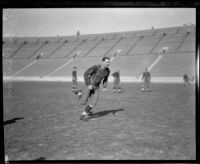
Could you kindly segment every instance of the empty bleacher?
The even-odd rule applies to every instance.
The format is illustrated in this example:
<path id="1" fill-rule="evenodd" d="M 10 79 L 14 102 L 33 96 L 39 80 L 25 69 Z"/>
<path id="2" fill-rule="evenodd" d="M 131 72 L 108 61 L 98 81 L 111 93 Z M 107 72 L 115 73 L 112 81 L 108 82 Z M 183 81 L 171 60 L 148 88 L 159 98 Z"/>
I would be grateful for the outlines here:
<path id="1" fill-rule="evenodd" d="M 69 57 L 73 57 L 76 53 L 77 54 L 79 55 L 76 57 L 81 57 L 86 56 L 89 52 L 91 50 L 100 42 L 98 41 L 85 41 L 84 43 L 79 46 L 79 47 L 69 54 Z"/>
<path id="2" fill-rule="evenodd" d="M 154 54 L 159 54 L 162 50 L 163 48 L 167 48 L 167 50 L 168 48 L 167 53 L 172 53 L 176 52 L 176 51 L 180 45 L 180 43 L 174 42 L 167 42 L 165 43 L 159 43 L 152 52 Z"/>
<path id="3" fill-rule="evenodd" d="M 68 57 L 68 55 L 82 44 L 84 42 L 78 41 L 74 42 L 68 42 L 62 45 L 55 53 L 51 54 L 52 55 L 48 57 L 52 58 L 63 58 Z"/>
<path id="4" fill-rule="evenodd" d="M 110 66 L 111 72 L 115 71 L 117 68 L 121 68 L 121 76 L 138 76 L 143 72 L 145 67 L 149 67 L 157 58 L 160 53 L 164 55 L 152 69 L 152 76 L 173 76 L 171 77 L 182 76 L 183 73 L 194 74 L 195 62 L 195 47 L 196 37 L 195 30 L 196 26 L 191 25 L 187 26 L 164 28 L 158 29 L 154 28 L 146 30 L 121 32 L 112 33 L 94 34 L 81 35 L 77 36 L 35 37 L 3 38 L 3 76 L 40 76 L 41 78 L 47 76 L 53 77 L 58 76 L 71 76 L 71 71 L 74 66 L 78 66 L 78 76 L 82 76 L 85 70 L 90 66 L 94 64 L 100 64 L 103 56 L 114 57 Z M 164 54 L 164 49 L 168 52 Z"/>
<path id="5" fill-rule="evenodd" d="M 196 38 L 195 33 L 191 32 L 193 33 L 187 33 L 185 34 L 186 36 L 183 41 L 179 49 L 178 48 L 178 52 L 195 52 Z"/>
<path id="6" fill-rule="evenodd" d="M 99 38 L 110 39 L 114 39 L 116 35 L 116 33 L 102 33 L 104 34 L 100 34 L 99 37 Z"/>
<path id="7" fill-rule="evenodd" d="M 4 43 L 3 46 L 3 59 L 7 59 L 11 57 L 12 57 L 13 54 L 22 46 L 21 43 L 11 43 L 7 42 L 9 43 Z"/>
<path id="8" fill-rule="evenodd" d="M 138 76 L 143 72 L 145 68 L 150 66 L 155 60 L 157 57 L 157 55 L 136 55 L 134 56 L 119 56 L 114 59 L 111 63 L 110 68 L 112 72 L 116 71 L 118 67 L 119 69 L 120 67 L 120 72 L 121 76 Z"/>
<path id="9" fill-rule="evenodd" d="M 63 64 L 67 62 L 70 59 L 41 59 L 39 60 L 35 63 L 31 65 L 27 68 L 15 75 L 18 76 L 38 76 L 42 77 L 45 76 L 53 71 L 59 67 Z"/>
<path id="10" fill-rule="evenodd" d="M 102 42 L 95 47 L 87 56 L 104 56 L 119 40 L 120 39 L 114 39 L 110 40 L 110 39 L 108 40 L 102 40 Z"/>
<path id="11" fill-rule="evenodd" d="M 185 25 L 181 27 L 180 28 L 178 32 L 179 33 L 184 33 L 191 32 L 195 33 L 196 29 L 196 26 L 192 25 Z"/>
<path id="12" fill-rule="evenodd" d="M 121 37 L 125 38 L 134 37 L 136 33 L 137 32 L 131 32 L 133 31 L 129 32 L 122 32 L 116 33 L 115 39 L 116 38 L 121 38 Z"/>
<path id="13" fill-rule="evenodd" d="M 88 41 L 92 41 L 97 40 L 95 39 L 99 36 L 96 34 L 90 34 L 86 36 L 86 40 Z"/>
<path id="14" fill-rule="evenodd" d="M 56 42 L 61 39 L 57 36 L 58 37 L 43 37 L 38 40 L 38 43 L 45 43 L 43 42 L 54 43 Z"/>
<path id="15" fill-rule="evenodd" d="M 111 56 L 119 50 L 120 51 L 118 55 L 120 56 L 122 55 L 126 55 L 131 48 L 137 43 L 140 38 L 138 37 L 133 37 L 129 38 L 124 38 L 119 41 L 106 55 L 107 56 Z"/>
<path id="16" fill-rule="evenodd" d="M 184 42 L 188 42 L 193 41 L 195 42 L 196 40 L 196 34 L 194 33 L 189 33 L 188 35 L 187 33 L 186 39 L 185 37 Z"/>
<path id="17" fill-rule="evenodd" d="M 193 52 L 194 54 L 195 50 L 195 46 L 196 42 L 192 41 L 194 42 L 183 42 L 183 43 L 179 49 L 178 52 Z"/>
<path id="18" fill-rule="evenodd" d="M 164 28 L 156 29 L 154 35 L 160 35 L 164 33 L 167 34 L 173 34 L 177 33 L 180 27 L 172 27 L 168 28 Z"/>
<path id="19" fill-rule="evenodd" d="M 32 62 L 32 60 L 26 60 L 22 59 L 10 60 L 5 59 L 3 62 L 3 75 L 6 76 L 10 76 L 12 75 L 24 67 Z"/>
<path id="20" fill-rule="evenodd" d="M 34 54 L 28 58 L 35 58 L 39 55 L 41 55 L 42 58 L 48 58 L 48 56 L 49 56 L 58 48 L 64 44 L 65 43 L 61 43 L 60 42 L 56 43 L 48 43 L 46 44 L 39 50 Z"/>
<path id="21" fill-rule="evenodd" d="M 43 45 L 44 47 L 44 43 L 26 43 L 28 44 L 24 44 L 16 53 L 13 57 L 13 59 L 27 59 L 35 53 L 36 53 L 37 49 L 38 51 Z"/>
<path id="22" fill-rule="evenodd" d="M 160 42 L 160 43 L 171 42 L 179 42 L 179 43 L 183 40 L 186 35 L 184 34 L 168 34 L 164 36 Z"/>
<path id="23" fill-rule="evenodd" d="M 162 35 L 159 35 L 155 36 L 145 36 L 141 38 L 139 42 L 138 41 L 136 45 L 129 53 L 129 55 L 138 55 L 149 54 L 151 51 L 155 46 L 162 38 Z"/>
<path id="24" fill-rule="evenodd" d="M 86 70 L 87 69 L 91 66 L 93 65 L 100 64 L 101 62 L 102 57 L 86 57 L 82 58 L 77 58 L 75 59 L 71 62 L 57 71 L 50 76 L 71 76 L 72 70 L 74 66 L 77 66 L 77 70 L 78 76 L 83 76 L 83 74 Z"/>
<path id="25" fill-rule="evenodd" d="M 140 55 L 149 54 L 153 48 L 154 46 L 154 44 L 145 44 L 147 45 L 137 44 L 139 45 L 135 45 L 137 46 L 129 52 L 129 55 Z"/>
<path id="26" fill-rule="evenodd" d="M 18 39 L 17 37 L 6 37 L 2 39 L 4 40 L 3 41 L 6 43 L 16 43 Z"/>
<path id="27" fill-rule="evenodd" d="M 172 77 L 183 76 L 184 73 L 186 73 L 191 76 L 195 74 L 195 57 L 194 53 L 190 54 L 185 53 L 181 54 L 181 53 L 179 54 L 170 54 L 164 55 L 160 61 L 157 64 L 151 71 L 152 76 L 156 76 L 163 77 L 161 76 L 169 77 L 167 76 Z"/>
<path id="28" fill-rule="evenodd" d="M 19 37 L 17 41 L 17 43 L 24 43 L 25 42 L 30 43 L 34 43 L 38 42 L 40 38 L 38 37 Z"/>
<path id="29" fill-rule="evenodd" d="M 77 37 L 76 41 L 84 41 L 82 40 L 86 41 L 88 36 L 86 35 L 78 35 L 80 36 L 75 36 Z"/>
<path id="30" fill-rule="evenodd" d="M 180 46 L 182 42 L 185 37 L 185 34 L 166 34 L 154 49 L 152 52 L 153 54 L 157 54 L 160 53 L 163 48 L 166 47 L 168 48 L 168 51 L 166 52 L 171 53 L 175 53 L 178 49 Z"/>
<path id="31" fill-rule="evenodd" d="M 155 30 L 153 29 L 149 29 L 151 30 L 144 30 L 136 31 L 136 36 L 143 36 L 141 35 L 146 36 L 150 36 L 154 34 L 155 32 Z"/>
<path id="32" fill-rule="evenodd" d="M 67 41 L 72 42 L 76 41 L 78 38 L 78 36 L 65 36 L 63 37 L 59 37 L 61 38 L 57 40 L 60 42 L 64 42 Z"/>

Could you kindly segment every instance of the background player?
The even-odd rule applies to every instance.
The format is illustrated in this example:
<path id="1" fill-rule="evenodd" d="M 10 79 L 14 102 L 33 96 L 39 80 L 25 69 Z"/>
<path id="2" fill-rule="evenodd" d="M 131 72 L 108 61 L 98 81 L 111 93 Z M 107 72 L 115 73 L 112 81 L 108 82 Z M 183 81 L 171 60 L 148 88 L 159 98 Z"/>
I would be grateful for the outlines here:
<path id="1" fill-rule="evenodd" d="M 142 79 L 144 83 L 143 88 L 142 86 L 142 91 L 149 91 L 147 92 L 151 91 L 150 88 L 151 75 L 149 71 L 148 72 L 148 68 L 145 68 L 145 71 L 143 72 Z"/>
<path id="2" fill-rule="evenodd" d="M 77 88 L 78 83 L 77 80 L 77 68 L 78 67 L 74 66 L 72 72 L 72 83 L 73 87 L 72 85 L 72 91 L 75 92 Z"/>
<path id="3" fill-rule="evenodd" d="M 94 114 L 90 111 L 93 109 L 97 102 L 99 97 L 100 88 L 99 86 L 102 82 L 103 86 L 103 90 L 106 90 L 108 79 L 110 72 L 109 68 L 108 68 L 110 64 L 110 58 L 108 57 L 103 57 L 101 65 L 95 65 L 87 69 L 87 70 L 84 74 L 85 85 L 86 85 L 82 93 L 83 93 L 83 95 L 81 101 L 82 101 L 81 104 L 86 106 L 83 112 L 80 117 L 80 120 L 87 121 L 88 118 Z"/>
<path id="4" fill-rule="evenodd" d="M 194 76 L 190 78 L 189 77 L 186 73 L 183 75 L 184 86 L 188 84 L 190 85 L 192 81 L 193 83 L 194 80 Z"/>
<path id="5" fill-rule="evenodd" d="M 120 70 L 118 67 L 117 71 L 112 74 L 113 78 L 114 76 L 113 85 L 113 92 L 117 92 L 115 91 L 121 92 L 121 89 L 120 84 L 121 86 L 120 77 Z"/>
<path id="6" fill-rule="evenodd" d="M 75 95 L 78 95 L 78 98 L 81 99 L 82 95 L 82 90 L 80 89 L 78 89 L 78 85 L 77 72 L 77 67 L 75 66 L 73 67 L 72 76 L 72 83 L 73 87 L 72 85 L 72 90 Z"/>

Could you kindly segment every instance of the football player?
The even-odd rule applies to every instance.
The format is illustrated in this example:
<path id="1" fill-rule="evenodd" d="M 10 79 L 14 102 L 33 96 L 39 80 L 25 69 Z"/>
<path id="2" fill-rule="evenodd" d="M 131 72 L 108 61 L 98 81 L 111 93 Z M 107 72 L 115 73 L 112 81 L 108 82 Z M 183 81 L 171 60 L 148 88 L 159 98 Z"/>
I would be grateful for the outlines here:
<path id="1" fill-rule="evenodd" d="M 149 71 L 148 72 L 148 68 L 145 68 L 145 71 L 143 72 L 142 79 L 144 83 L 144 85 L 142 87 L 142 91 L 148 91 L 146 92 L 152 91 L 150 89 L 151 75 Z"/>
<path id="2" fill-rule="evenodd" d="M 103 91 L 105 91 L 107 86 L 108 79 L 110 72 L 109 66 L 110 64 L 110 58 L 108 57 L 103 57 L 102 59 L 102 63 L 99 65 L 93 65 L 92 67 L 88 68 L 84 74 L 85 87 L 84 88 L 82 94 L 81 104 L 85 106 L 85 108 L 80 117 L 80 120 L 87 121 L 89 117 L 93 115 L 92 111 L 91 111 L 95 106 L 98 100 L 100 91 L 100 85 L 102 82 L 103 86 Z"/>

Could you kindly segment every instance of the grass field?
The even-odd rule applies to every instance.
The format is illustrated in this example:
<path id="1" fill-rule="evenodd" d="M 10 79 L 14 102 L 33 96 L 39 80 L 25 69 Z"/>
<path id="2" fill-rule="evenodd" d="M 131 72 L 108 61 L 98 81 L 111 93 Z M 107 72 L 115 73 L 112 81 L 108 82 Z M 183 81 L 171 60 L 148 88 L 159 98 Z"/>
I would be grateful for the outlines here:
<path id="1" fill-rule="evenodd" d="M 195 89 L 194 85 L 184 87 L 183 84 L 163 84 L 155 83 L 151 85 L 152 92 L 146 93 L 140 91 L 141 84 L 137 83 L 124 83 L 124 92 L 119 94 L 112 92 L 112 85 L 109 84 L 107 92 L 101 92 L 100 99 L 94 112 L 100 116 L 95 119 L 87 122 L 80 121 L 79 117 L 82 111 L 77 98 L 71 91 L 71 83 L 45 82 L 16 82 L 9 84 L 4 84 L 4 132 L 5 154 L 8 155 L 9 160 L 81 160 L 89 159 L 106 160 L 147 160 L 179 160 L 196 159 L 195 116 Z"/>

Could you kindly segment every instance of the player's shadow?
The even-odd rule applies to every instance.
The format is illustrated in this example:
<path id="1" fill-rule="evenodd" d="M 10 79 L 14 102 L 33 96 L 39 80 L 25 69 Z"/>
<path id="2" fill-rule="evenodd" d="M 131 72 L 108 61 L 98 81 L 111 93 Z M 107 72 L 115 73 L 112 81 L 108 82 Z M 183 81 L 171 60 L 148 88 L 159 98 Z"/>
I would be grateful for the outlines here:
<path id="1" fill-rule="evenodd" d="M 18 118 L 14 118 L 9 120 L 4 121 L 4 126 L 10 124 L 15 123 L 19 120 L 25 119 L 22 117 L 16 117 Z"/>
<path id="2" fill-rule="evenodd" d="M 46 158 L 44 157 L 39 157 L 39 158 L 32 160 L 35 161 L 39 161 L 46 160 Z"/>
<path id="3" fill-rule="evenodd" d="M 126 109 L 119 109 L 115 110 L 109 110 L 97 112 L 93 114 L 93 117 L 102 117 L 107 115 L 111 113 L 114 114 L 120 111 L 124 111 Z"/>

